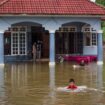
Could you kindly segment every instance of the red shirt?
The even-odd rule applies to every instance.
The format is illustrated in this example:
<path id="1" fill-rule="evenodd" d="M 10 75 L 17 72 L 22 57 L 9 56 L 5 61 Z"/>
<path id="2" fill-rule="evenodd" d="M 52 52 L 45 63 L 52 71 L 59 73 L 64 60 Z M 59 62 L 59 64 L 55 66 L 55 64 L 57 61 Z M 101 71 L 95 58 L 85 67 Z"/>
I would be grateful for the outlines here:
<path id="1" fill-rule="evenodd" d="M 77 89 L 77 86 L 75 85 L 70 85 L 66 88 L 69 89 Z"/>

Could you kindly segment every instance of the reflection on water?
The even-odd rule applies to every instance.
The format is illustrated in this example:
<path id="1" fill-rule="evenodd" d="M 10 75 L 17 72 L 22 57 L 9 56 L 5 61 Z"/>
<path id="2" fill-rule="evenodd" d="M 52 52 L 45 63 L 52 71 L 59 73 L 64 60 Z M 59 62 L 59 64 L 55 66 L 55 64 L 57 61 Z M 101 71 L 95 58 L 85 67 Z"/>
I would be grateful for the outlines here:
<path id="1" fill-rule="evenodd" d="M 0 105 L 105 105 L 105 100 L 104 102 L 105 97 L 105 93 L 101 92 L 104 91 L 105 91 L 105 82 L 104 78 L 105 74 L 105 71 L 102 66 L 99 66 L 95 64 L 91 64 L 86 67 L 84 67 L 73 69 L 73 68 L 72 64 L 68 63 L 64 63 L 58 64 L 54 67 L 49 67 L 47 63 L 33 63 L 27 62 L 29 63 L 22 63 L 10 64 L 6 64 L 3 68 L 1 65 L 0 70 Z M 85 85 L 89 87 L 90 88 L 95 88 L 99 89 L 99 91 L 95 91 L 76 93 L 68 93 L 60 92 L 56 91 L 56 88 L 59 87 L 63 87 L 68 85 L 68 81 L 70 78 L 74 78 L 76 82 L 77 85 Z"/>

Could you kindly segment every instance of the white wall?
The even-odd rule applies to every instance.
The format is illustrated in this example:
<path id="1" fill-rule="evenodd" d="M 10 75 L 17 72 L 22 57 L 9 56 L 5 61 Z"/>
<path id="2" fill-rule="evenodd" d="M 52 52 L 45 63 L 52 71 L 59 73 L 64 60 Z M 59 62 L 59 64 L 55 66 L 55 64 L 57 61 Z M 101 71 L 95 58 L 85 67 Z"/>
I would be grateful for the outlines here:
<path id="1" fill-rule="evenodd" d="M 97 46 L 84 46 L 83 50 L 83 54 L 86 55 L 97 55 Z"/>

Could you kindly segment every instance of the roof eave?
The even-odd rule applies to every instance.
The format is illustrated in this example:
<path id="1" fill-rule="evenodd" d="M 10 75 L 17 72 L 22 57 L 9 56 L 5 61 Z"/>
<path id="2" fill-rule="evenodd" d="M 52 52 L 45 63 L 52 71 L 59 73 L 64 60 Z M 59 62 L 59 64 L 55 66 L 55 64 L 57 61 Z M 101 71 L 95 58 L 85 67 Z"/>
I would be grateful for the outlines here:
<path id="1" fill-rule="evenodd" d="M 96 17 L 103 18 L 104 17 L 105 19 L 105 14 L 99 14 L 101 15 L 93 14 L 0 14 L 1 17 L 5 17 L 3 16 L 8 17 L 18 17 L 16 16 L 20 17 L 23 16 L 21 17 L 25 16 L 23 17 L 29 17 L 33 16 L 38 17 Z"/>

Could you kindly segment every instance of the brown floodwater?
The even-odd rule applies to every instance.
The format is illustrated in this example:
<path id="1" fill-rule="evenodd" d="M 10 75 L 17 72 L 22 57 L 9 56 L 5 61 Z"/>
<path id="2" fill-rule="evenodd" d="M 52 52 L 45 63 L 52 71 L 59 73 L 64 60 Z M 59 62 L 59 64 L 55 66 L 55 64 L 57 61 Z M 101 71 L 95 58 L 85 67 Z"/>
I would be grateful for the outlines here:
<path id="1" fill-rule="evenodd" d="M 105 105 L 105 69 L 103 64 L 103 66 L 99 66 L 95 63 L 89 64 L 88 66 L 82 67 L 73 68 L 74 63 L 66 63 L 68 62 L 61 63 L 57 63 L 55 67 L 49 67 L 48 63 L 39 63 L 27 62 L 25 63 L 17 63 L 5 64 L 5 66 L 0 66 L 0 105 Z M 68 82 L 70 78 L 74 78 L 78 86 L 84 85 L 88 87 L 89 88 L 94 88 L 98 90 L 90 90 L 83 92 L 74 93 L 57 91 L 56 89 L 59 87 L 63 87 L 68 85 Z"/>

